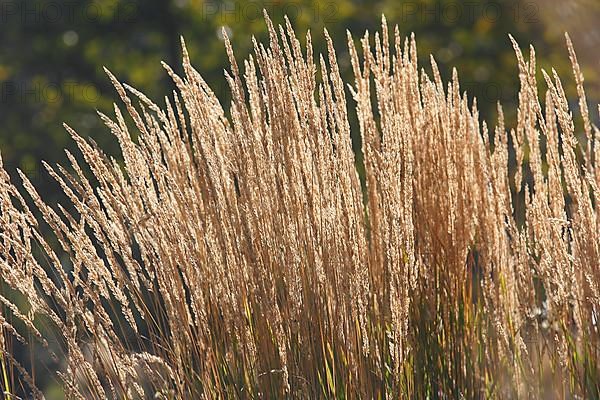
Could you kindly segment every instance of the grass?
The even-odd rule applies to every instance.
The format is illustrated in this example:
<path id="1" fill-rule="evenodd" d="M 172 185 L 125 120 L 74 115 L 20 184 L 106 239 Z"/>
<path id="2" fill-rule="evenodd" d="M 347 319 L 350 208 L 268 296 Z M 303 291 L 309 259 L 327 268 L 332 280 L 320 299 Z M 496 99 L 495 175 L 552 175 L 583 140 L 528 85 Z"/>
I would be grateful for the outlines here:
<path id="1" fill-rule="evenodd" d="M 232 67 L 226 74 L 233 100 L 227 113 L 191 63 L 183 45 L 183 77 L 164 65 L 178 89 L 162 108 L 108 72 L 127 113 L 115 105 L 114 117 L 99 114 L 121 146 L 123 162 L 116 161 L 66 125 L 83 159 L 68 153 L 70 167 L 45 165 L 68 199 L 65 204 L 46 204 L 23 173 L 19 188 L 0 170 L 0 276 L 13 295 L 2 298 L 4 335 L 64 361 L 51 370 L 69 398 L 340 398 L 416 398 L 600 398 L 598 311 L 600 271 L 598 129 L 592 124 L 573 44 L 566 38 L 579 96 L 579 116 L 574 116 L 557 74 L 544 71 L 539 83 L 533 47 L 526 58 L 513 40 L 521 82 L 517 125 L 506 127 L 501 106 L 496 127 L 481 123 L 475 103 L 462 92 L 456 70 L 451 81 L 444 84 L 432 57 L 430 75 L 419 68 L 415 38 L 404 39 L 383 20 L 382 30 L 357 42 L 348 34 L 348 47 L 356 80 L 348 88 L 341 78 L 333 45 L 326 32 L 328 54 L 316 56 L 312 51 L 310 32 L 303 50 L 290 25 L 275 28 L 267 16 L 269 44 L 254 43 L 255 53 L 239 67 L 229 42 L 225 40 Z M 4 371 L 5 389 L 21 387 L 26 397 L 41 397 L 33 372 L 12 356 L 4 358 L 14 382 L 8 383 Z M 358 168 L 351 141 L 348 108 L 356 108 L 365 165 Z"/>

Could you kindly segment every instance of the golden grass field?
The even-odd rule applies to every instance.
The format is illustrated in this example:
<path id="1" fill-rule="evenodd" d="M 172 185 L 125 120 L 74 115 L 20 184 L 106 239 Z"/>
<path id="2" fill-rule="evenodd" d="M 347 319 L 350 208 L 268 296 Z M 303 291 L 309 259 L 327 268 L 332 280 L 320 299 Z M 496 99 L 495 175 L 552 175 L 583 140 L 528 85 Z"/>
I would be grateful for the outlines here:
<path id="1" fill-rule="evenodd" d="M 44 353 L 60 361 L 51 373 L 62 383 L 67 399 L 320 398 L 359 399 L 464 399 L 483 398 L 596 399 L 600 397 L 598 314 L 600 310 L 600 133 L 591 121 L 599 108 L 588 105 L 575 53 L 568 37 L 564 56 L 571 58 L 579 99 L 567 99 L 560 78 L 552 71 L 538 71 L 533 47 L 524 54 L 513 40 L 521 84 L 516 126 L 505 126 L 501 104 L 496 126 L 482 124 L 475 101 L 461 91 L 457 71 L 449 82 L 443 82 L 434 59 L 419 64 L 415 38 L 403 38 L 383 20 L 381 31 L 360 40 L 347 36 L 354 82 L 343 82 L 329 36 L 327 55 L 313 55 L 310 32 L 303 47 L 289 24 L 277 27 L 266 17 L 270 38 L 268 43 L 255 43 L 254 55 L 239 65 L 226 38 L 231 66 L 226 76 L 233 98 L 227 111 L 192 65 L 183 44 L 183 77 L 166 67 L 178 90 L 160 106 L 108 73 L 123 103 L 111 116 L 99 115 L 121 146 L 122 160 L 116 160 L 66 126 L 79 150 L 68 167 L 45 165 L 68 199 L 66 204 L 47 204 L 23 173 L 17 186 L 2 168 L 0 172 L 0 275 L 2 279 L 2 385 L 7 399 L 19 390 L 36 399 L 44 396 L 36 386 L 36 372 L 21 363 L 11 349 L 18 343 L 38 358 Z M 349 109 L 356 112 L 362 145 L 360 161 L 352 148 Z"/>

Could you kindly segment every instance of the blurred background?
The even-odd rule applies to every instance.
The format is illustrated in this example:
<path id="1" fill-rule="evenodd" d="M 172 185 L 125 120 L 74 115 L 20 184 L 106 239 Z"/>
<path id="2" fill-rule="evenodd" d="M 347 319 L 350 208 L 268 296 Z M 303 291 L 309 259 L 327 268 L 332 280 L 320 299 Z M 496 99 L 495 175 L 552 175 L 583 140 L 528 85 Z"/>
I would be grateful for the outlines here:
<path id="1" fill-rule="evenodd" d="M 575 109 L 577 105 L 563 33 L 570 31 L 585 77 L 590 105 L 598 103 L 600 60 L 600 0 L 485 0 L 481 1 L 441 0 L 272 0 L 268 1 L 174 0 L 0 0 L 0 150 L 7 169 L 14 178 L 14 170 L 19 167 L 29 176 L 46 199 L 59 199 L 57 190 L 41 167 L 41 159 L 56 164 L 65 162 L 64 148 L 75 149 L 61 124 L 66 121 L 82 135 L 91 137 L 110 154 L 119 156 L 117 142 L 97 118 L 96 109 L 112 115 L 112 104 L 118 98 L 102 68 L 106 66 L 120 79 L 141 90 L 157 103 L 174 88 L 160 64 L 162 59 L 181 73 L 179 35 L 186 39 L 192 62 L 216 92 L 227 110 L 229 101 L 223 71 L 228 65 L 220 27 L 226 27 L 239 61 L 251 51 L 252 35 L 263 41 L 267 36 L 261 10 L 266 9 L 276 24 L 288 15 L 303 43 L 306 30 L 311 30 L 316 53 L 324 50 L 322 30 L 327 27 L 336 45 L 341 69 L 348 82 L 352 82 L 345 32 L 347 28 L 357 37 L 379 29 L 382 12 L 391 26 L 398 25 L 402 35 L 416 34 L 420 58 L 427 72 L 430 53 L 436 57 L 444 78 L 448 79 L 454 66 L 458 68 L 462 89 L 477 98 L 483 120 L 495 124 L 497 102 L 504 104 L 509 122 L 515 118 L 514 108 L 518 89 L 518 74 L 515 57 L 507 34 L 512 33 L 523 49 L 535 44 L 540 66 L 547 69 L 553 66 L 564 79 Z M 48 389 L 48 398 L 60 398 L 60 390 Z M 355 122 L 353 127 L 354 145 L 360 148 Z M 591 107 L 593 118 L 597 120 L 596 107 Z"/>

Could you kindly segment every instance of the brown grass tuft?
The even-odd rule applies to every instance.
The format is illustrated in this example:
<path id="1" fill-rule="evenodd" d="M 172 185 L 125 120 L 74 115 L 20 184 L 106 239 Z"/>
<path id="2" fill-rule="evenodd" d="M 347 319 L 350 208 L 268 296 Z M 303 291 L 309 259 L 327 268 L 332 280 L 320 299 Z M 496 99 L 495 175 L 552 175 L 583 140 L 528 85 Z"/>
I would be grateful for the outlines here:
<path id="1" fill-rule="evenodd" d="M 100 116 L 120 143 L 124 163 L 111 158 L 66 125 L 85 162 L 70 154 L 71 167 L 46 166 L 69 200 L 67 204 L 46 204 L 22 173 L 27 200 L 0 169 L 0 274 L 6 290 L 0 297 L 3 357 L 4 384 L 7 393 L 22 384 L 33 397 L 43 396 L 35 387 L 35 375 L 12 356 L 6 339 L 22 342 L 65 361 L 57 373 L 69 398 L 408 398 L 598 398 L 600 391 L 598 314 L 600 305 L 599 142 L 599 131 L 590 121 L 581 72 L 570 39 L 566 39 L 578 89 L 583 131 L 580 135 L 557 73 L 542 72 L 548 90 L 540 96 L 533 47 L 527 60 L 513 39 L 520 73 L 518 121 L 514 129 L 505 127 L 500 105 L 498 126 L 489 129 L 461 89 L 456 71 L 445 85 L 432 57 L 432 76 L 418 68 L 415 39 L 389 32 L 385 18 L 374 40 L 365 34 L 358 49 L 349 33 L 348 42 L 355 79 L 348 100 L 332 42 L 325 31 L 329 51 L 315 65 L 309 33 L 305 54 L 290 25 L 274 27 L 268 17 L 269 46 L 254 42 L 255 52 L 239 69 L 229 41 L 225 41 L 232 68 L 226 75 L 233 97 L 228 114 L 191 63 L 183 44 L 183 77 L 164 66 L 179 90 L 161 107 L 108 72 L 128 114 L 115 107 L 115 117 Z M 364 191 L 352 151 L 348 107 L 356 107 L 364 157 Z M 523 221 L 514 212 L 517 201 L 525 205 Z"/>

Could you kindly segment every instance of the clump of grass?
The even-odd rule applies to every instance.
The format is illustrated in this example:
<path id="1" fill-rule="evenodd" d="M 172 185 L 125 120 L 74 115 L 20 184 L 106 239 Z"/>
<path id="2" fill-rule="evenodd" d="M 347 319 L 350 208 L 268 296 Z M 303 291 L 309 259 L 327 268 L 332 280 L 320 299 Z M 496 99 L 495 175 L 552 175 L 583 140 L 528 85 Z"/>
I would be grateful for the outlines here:
<path id="1" fill-rule="evenodd" d="M 120 144 L 124 162 L 120 163 L 66 125 L 85 162 L 67 152 L 70 168 L 45 165 L 68 199 L 68 204 L 46 204 L 23 173 L 24 198 L 4 170 L 0 170 L 0 275 L 11 296 L 1 296 L 3 334 L 19 342 L 36 342 L 38 351 L 59 352 L 65 363 L 56 370 L 68 398 L 457 398 L 596 398 L 600 396 L 598 312 L 600 271 L 598 129 L 591 124 L 581 75 L 571 42 L 566 38 L 578 89 L 583 130 L 579 139 L 562 83 L 555 73 L 542 72 L 547 91 L 540 97 L 533 47 L 527 60 L 515 43 L 521 82 L 517 125 L 507 129 L 501 106 L 496 128 L 481 123 L 476 107 L 461 90 L 457 74 L 445 85 L 432 57 L 432 76 L 418 69 L 415 39 L 390 33 L 385 19 L 374 40 L 365 34 L 358 48 L 349 34 L 348 45 L 355 78 L 348 99 L 329 35 L 325 32 L 329 52 L 315 61 L 309 33 L 304 52 L 289 23 L 276 29 L 267 16 L 269 46 L 254 42 L 254 54 L 239 68 L 228 40 L 224 41 L 232 66 L 226 77 L 231 89 L 230 118 L 190 60 L 183 45 L 183 77 L 164 65 L 178 89 L 162 108 L 109 73 L 127 113 L 115 106 L 115 117 L 99 114 Z M 364 194 L 350 140 L 349 106 L 357 108 L 364 159 Z M 33 375 L 5 350 L 3 360 L 32 397 L 41 397 Z M 513 204 L 524 201 L 525 221 L 516 220 Z M 56 329 L 58 340 L 41 330 L 40 321 Z M 508 168 L 511 153 L 515 153 L 516 169 Z M 40 232 L 51 229 L 51 240 Z"/>

